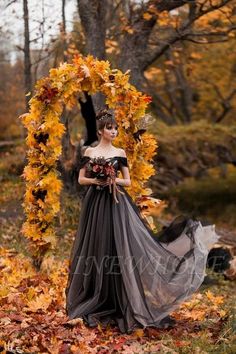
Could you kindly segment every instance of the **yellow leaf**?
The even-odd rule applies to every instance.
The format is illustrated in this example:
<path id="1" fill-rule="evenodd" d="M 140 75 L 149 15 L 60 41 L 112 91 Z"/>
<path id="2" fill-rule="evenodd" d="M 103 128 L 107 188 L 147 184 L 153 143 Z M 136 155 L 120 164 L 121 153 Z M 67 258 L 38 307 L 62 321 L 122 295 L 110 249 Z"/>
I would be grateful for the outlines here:
<path id="1" fill-rule="evenodd" d="M 100 332 L 104 332 L 103 331 L 102 327 L 100 323 L 99 322 L 97 327 Z"/>
<path id="2" fill-rule="evenodd" d="M 43 310 L 47 310 L 50 305 L 52 301 L 52 299 L 50 295 L 48 294 L 40 294 L 36 299 L 28 302 L 28 309 L 33 312 L 35 312 L 39 310 L 39 309 Z"/>
<path id="3" fill-rule="evenodd" d="M 144 336 L 144 330 L 142 329 L 136 329 L 134 332 L 134 336 L 139 337 L 140 338 Z"/>
<path id="4" fill-rule="evenodd" d="M 130 34 L 133 34 L 134 33 L 134 29 L 129 26 L 124 26 L 122 29 Z"/>
<path id="5" fill-rule="evenodd" d="M 194 310 L 190 313 L 189 317 L 193 319 L 194 320 L 200 320 L 200 321 L 204 319 L 205 319 L 206 313 L 204 310 Z"/>
<path id="6" fill-rule="evenodd" d="M 147 12 L 143 14 L 143 18 L 146 20 L 150 20 L 152 17 L 153 16 L 149 13 Z"/>
<path id="7" fill-rule="evenodd" d="M 233 38 L 235 38 L 235 33 L 233 32 L 229 32 L 228 35 L 228 37 Z"/>
<path id="8" fill-rule="evenodd" d="M 31 301 L 34 297 L 36 294 L 36 289 L 31 286 L 32 287 L 29 287 L 26 295 L 29 301 L 30 300 Z"/>
<path id="9" fill-rule="evenodd" d="M 224 301 L 224 300 L 223 296 L 216 296 L 209 290 L 205 293 L 207 297 L 214 305 L 218 305 L 223 303 Z"/>
<path id="10" fill-rule="evenodd" d="M 195 59 L 201 59 L 202 57 L 203 56 L 199 53 L 193 52 L 192 54 L 191 52 L 190 58 Z"/>
<path id="11" fill-rule="evenodd" d="M 226 311 L 224 310 L 219 310 L 218 313 L 222 319 L 226 314 Z"/>

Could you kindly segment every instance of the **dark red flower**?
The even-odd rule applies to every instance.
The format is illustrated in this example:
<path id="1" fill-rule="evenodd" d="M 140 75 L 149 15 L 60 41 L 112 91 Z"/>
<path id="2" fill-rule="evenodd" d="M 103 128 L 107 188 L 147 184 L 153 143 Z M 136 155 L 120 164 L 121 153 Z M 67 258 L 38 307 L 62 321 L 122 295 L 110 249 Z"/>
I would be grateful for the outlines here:
<path id="1" fill-rule="evenodd" d="M 102 167 L 100 165 L 96 164 L 92 166 L 92 170 L 97 173 L 101 172 L 102 171 Z"/>
<path id="2" fill-rule="evenodd" d="M 58 93 L 59 92 L 57 88 L 55 88 L 51 87 L 49 83 L 47 83 L 42 86 L 42 88 L 40 94 L 37 95 L 38 100 L 45 103 L 45 104 L 49 104 L 52 100 Z"/>

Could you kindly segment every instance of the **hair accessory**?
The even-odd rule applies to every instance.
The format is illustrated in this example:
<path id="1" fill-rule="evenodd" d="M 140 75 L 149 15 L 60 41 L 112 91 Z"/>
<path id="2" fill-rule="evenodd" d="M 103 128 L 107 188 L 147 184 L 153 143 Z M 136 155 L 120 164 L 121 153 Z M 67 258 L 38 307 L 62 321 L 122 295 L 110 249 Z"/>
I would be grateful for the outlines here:
<path id="1" fill-rule="evenodd" d="M 110 113 L 105 113 L 103 116 L 98 118 L 99 121 L 104 119 L 105 118 L 112 116 Z"/>

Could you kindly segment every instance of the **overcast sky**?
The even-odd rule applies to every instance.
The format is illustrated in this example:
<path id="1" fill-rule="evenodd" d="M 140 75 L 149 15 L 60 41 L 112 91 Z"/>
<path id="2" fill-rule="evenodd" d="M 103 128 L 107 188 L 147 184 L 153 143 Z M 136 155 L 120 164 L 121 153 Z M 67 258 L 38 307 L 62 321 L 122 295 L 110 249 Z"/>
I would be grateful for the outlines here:
<path id="1" fill-rule="evenodd" d="M 40 36 L 40 26 L 43 27 L 40 23 L 45 16 L 46 20 L 44 24 L 45 42 L 48 42 L 52 36 L 55 37 L 59 31 L 59 24 L 61 21 L 61 0 L 54 1 L 52 0 L 28 0 L 30 24 L 30 39 L 32 40 Z M 24 30 L 23 17 L 23 0 L 18 0 L 7 8 L 6 5 L 12 1 L 10 0 L 0 0 L 0 22 L 2 41 L 6 40 L 11 42 L 11 58 L 14 59 L 15 55 L 16 45 L 20 45 L 23 46 L 23 36 Z M 71 31 L 73 16 L 76 10 L 77 0 L 67 0 L 66 9 L 67 29 Z M 42 41 L 41 39 L 31 44 L 31 48 L 41 48 Z M 6 32 L 10 32 L 10 34 L 6 36 Z"/>

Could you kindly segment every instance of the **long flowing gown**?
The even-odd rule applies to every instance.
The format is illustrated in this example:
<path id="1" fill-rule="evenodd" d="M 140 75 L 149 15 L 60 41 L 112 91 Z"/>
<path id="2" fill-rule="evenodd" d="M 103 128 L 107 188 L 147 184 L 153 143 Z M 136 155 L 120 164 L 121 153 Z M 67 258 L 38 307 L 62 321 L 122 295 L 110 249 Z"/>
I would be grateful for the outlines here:
<path id="1" fill-rule="evenodd" d="M 119 203 L 115 203 L 108 186 L 98 189 L 93 185 L 89 185 L 83 198 L 77 233 L 70 253 L 68 279 L 65 291 L 66 297 L 66 313 L 70 319 L 82 318 L 88 326 L 93 327 L 99 323 L 105 326 L 109 323 L 117 325 L 122 333 L 131 333 L 135 328 L 162 327 L 162 320 L 193 294 L 200 286 L 204 279 L 207 258 L 210 246 L 219 239 L 215 231 L 215 225 L 202 226 L 201 222 L 182 215 L 174 219 L 171 224 L 158 233 L 154 233 L 140 213 L 138 208 L 124 187 L 119 185 L 119 189 L 125 194 L 117 193 Z M 118 173 L 122 166 L 129 166 L 128 162 L 126 157 L 115 156 L 109 159 Z M 79 168 L 86 166 L 87 176 L 90 176 L 87 167 L 91 160 L 89 156 L 82 156 Z"/>

